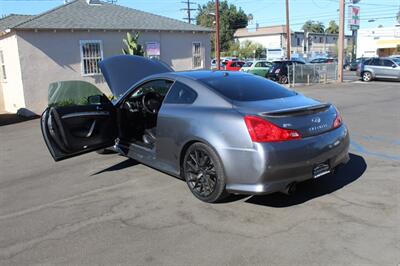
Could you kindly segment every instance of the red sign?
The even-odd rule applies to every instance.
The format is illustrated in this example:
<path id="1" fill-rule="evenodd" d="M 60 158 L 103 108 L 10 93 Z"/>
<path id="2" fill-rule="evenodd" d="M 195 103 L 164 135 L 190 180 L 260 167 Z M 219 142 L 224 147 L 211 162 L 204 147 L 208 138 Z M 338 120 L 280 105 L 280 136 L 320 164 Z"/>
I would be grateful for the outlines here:
<path id="1" fill-rule="evenodd" d="M 351 5 L 349 7 L 349 12 L 348 17 L 349 15 L 348 24 L 351 30 L 358 29 L 360 25 L 360 7 Z"/>

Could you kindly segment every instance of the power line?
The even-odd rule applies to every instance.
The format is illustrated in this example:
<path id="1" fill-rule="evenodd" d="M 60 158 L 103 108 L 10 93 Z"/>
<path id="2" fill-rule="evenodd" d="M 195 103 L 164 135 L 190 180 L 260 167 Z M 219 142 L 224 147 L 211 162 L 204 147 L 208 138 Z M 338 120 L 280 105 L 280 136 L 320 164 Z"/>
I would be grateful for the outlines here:
<path id="1" fill-rule="evenodd" d="M 186 1 L 182 1 L 180 2 L 186 5 L 186 7 L 181 9 L 182 11 L 186 11 L 187 13 L 187 17 L 183 18 L 185 21 L 186 19 L 189 24 L 190 24 L 195 20 L 191 15 L 191 11 L 195 11 L 198 9 L 191 8 L 191 5 L 195 5 L 197 3 L 193 2 L 189 1 L 191 0 L 184 0 Z"/>

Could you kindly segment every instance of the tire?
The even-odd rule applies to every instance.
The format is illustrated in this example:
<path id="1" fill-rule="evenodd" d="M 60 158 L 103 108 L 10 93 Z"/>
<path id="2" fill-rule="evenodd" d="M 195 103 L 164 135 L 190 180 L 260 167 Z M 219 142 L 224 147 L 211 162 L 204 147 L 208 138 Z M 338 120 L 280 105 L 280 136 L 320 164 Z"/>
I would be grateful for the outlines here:
<path id="1" fill-rule="evenodd" d="M 313 75 L 311 79 L 311 83 L 319 83 L 320 82 L 320 78 L 319 74 L 315 74 L 317 75 Z"/>
<path id="2" fill-rule="evenodd" d="M 362 81 L 369 82 L 372 80 L 372 76 L 371 72 L 367 71 L 366 71 L 362 73 Z"/>
<path id="3" fill-rule="evenodd" d="M 286 75 L 283 75 L 279 77 L 279 83 L 282 84 L 287 84 L 288 83 L 288 79 Z"/>
<path id="4" fill-rule="evenodd" d="M 225 189 L 225 178 L 222 163 L 214 150 L 205 144 L 199 142 L 191 145 L 186 151 L 183 162 L 183 175 L 190 190 L 195 197 L 204 202 L 213 203 L 220 201 L 229 195 Z"/>

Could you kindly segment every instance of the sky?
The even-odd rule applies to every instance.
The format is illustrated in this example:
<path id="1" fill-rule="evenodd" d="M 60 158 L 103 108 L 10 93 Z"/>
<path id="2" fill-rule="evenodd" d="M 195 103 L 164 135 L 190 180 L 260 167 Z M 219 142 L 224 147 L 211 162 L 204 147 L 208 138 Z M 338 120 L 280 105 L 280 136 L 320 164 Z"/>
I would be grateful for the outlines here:
<path id="1" fill-rule="evenodd" d="M 338 16 L 339 0 L 289 0 L 290 4 L 290 24 L 292 30 L 300 30 L 306 20 L 322 21 L 326 26 L 330 20 L 335 20 L 338 24 Z M 395 16 L 400 9 L 400 0 L 362 0 L 357 4 L 360 8 L 361 28 L 369 28 L 381 25 L 385 27 L 396 25 L 396 20 Z M 285 0 L 228 0 L 228 2 L 242 8 L 248 14 L 253 14 L 254 20 L 261 26 L 267 26 L 285 24 Z M 187 7 L 181 0 L 117 0 L 117 4 L 161 15 L 181 20 L 186 17 L 186 13 L 180 9 Z M 64 0 L 0 0 L 0 16 L 12 13 L 23 14 L 38 14 L 56 6 L 63 4 Z M 206 4 L 209 0 L 189 0 L 196 3 L 191 7 L 196 9 L 198 4 Z"/>

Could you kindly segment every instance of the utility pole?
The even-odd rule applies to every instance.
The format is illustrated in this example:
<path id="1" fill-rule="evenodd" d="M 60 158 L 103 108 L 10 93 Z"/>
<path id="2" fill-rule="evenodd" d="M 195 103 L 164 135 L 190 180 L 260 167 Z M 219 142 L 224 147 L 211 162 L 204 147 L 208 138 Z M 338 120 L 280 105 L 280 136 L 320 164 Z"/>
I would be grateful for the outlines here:
<path id="1" fill-rule="evenodd" d="M 286 0 L 286 45 L 287 55 L 287 59 L 290 60 L 291 56 L 291 41 L 290 43 L 291 36 L 289 24 L 289 0 Z"/>
<path id="2" fill-rule="evenodd" d="M 220 70 L 220 29 L 219 10 L 219 0 L 215 0 L 215 17 L 216 27 L 215 46 L 216 60 L 217 66 L 217 70 Z"/>
<path id="3" fill-rule="evenodd" d="M 192 8 L 191 9 L 191 5 L 197 4 L 194 2 L 189 1 L 191 0 L 186 0 L 181 2 L 181 3 L 186 4 L 186 7 L 181 9 L 182 11 L 186 11 L 187 13 L 187 17 L 183 18 L 183 19 L 188 21 L 189 24 L 191 24 L 191 22 L 195 20 L 195 19 L 191 17 L 191 11 L 196 11 L 196 9 Z"/>
<path id="4" fill-rule="evenodd" d="M 340 18 L 339 23 L 339 28 L 338 47 L 338 73 L 337 82 L 343 82 L 343 72 L 344 52 L 344 29 L 345 17 L 344 19 L 345 13 L 345 4 L 344 0 L 340 0 L 339 3 L 340 4 L 339 9 L 339 13 Z"/>
<path id="5" fill-rule="evenodd" d="M 356 58 L 356 54 L 357 38 L 357 30 L 352 30 L 352 50 L 351 61 L 355 60 Z"/>

